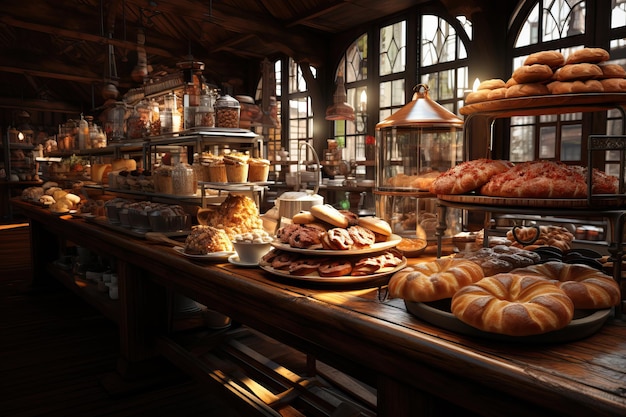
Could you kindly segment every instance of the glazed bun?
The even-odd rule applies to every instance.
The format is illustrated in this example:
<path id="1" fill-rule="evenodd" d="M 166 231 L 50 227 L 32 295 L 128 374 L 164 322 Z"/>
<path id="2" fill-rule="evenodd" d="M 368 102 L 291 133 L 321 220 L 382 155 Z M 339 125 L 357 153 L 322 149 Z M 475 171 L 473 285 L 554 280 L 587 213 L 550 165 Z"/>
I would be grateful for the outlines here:
<path id="1" fill-rule="evenodd" d="M 504 273 L 485 278 L 473 284 L 461 288 L 452 298 L 451 310 L 454 315 L 465 323 L 482 331 L 513 336 L 525 336 L 541 334 L 561 329 L 571 322 L 574 312 L 574 306 L 571 299 L 554 282 L 537 277 L 520 275 L 509 273 Z"/>
<path id="2" fill-rule="evenodd" d="M 547 65 L 543 64 L 534 64 L 532 65 L 523 65 L 514 70 L 512 77 L 520 84 L 534 83 L 546 81 L 550 79 L 553 75 L 553 71 L 551 67 Z"/>
<path id="3" fill-rule="evenodd" d="M 392 231 L 391 227 L 388 222 L 384 220 L 377 217 L 360 217 L 358 220 L 358 225 L 365 228 L 370 230 L 376 234 L 381 235 L 388 237 L 392 235 Z"/>
<path id="4" fill-rule="evenodd" d="M 465 103 L 467 104 L 471 104 L 486 101 L 488 100 L 488 97 L 489 93 L 493 90 L 489 89 L 481 89 L 483 90 L 478 90 L 470 92 L 466 97 L 465 99 Z"/>
<path id="5" fill-rule="evenodd" d="M 505 83 L 506 82 L 501 79 L 491 79 L 483 81 L 479 84 L 479 85 L 477 89 L 478 90 L 486 89 L 493 90 L 493 89 L 505 87 Z"/>
<path id="6" fill-rule="evenodd" d="M 301 211 L 293 216 L 292 221 L 293 223 L 298 224 L 307 224 L 314 223 L 316 220 L 315 216 L 309 211 Z"/>
<path id="7" fill-rule="evenodd" d="M 610 56 L 609 52 L 601 48 L 583 48 L 573 52 L 567 57 L 566 64 L 587 63 L 598 63 L 603 62 L 609 60 Z"/>
<path id="8" fill-rule="evenodd" d="M 338 210 L 331 205 L 327 204 L 322 204 L 311 207 L 310 211 L 313 216 L 318 219 L 325 222 L 330 224 L 336 227 L 346 228 L 349 223 L 348 219 Z"/>
<path id="9" fill-rule="evenodd" d="M 554 78 L 559 81 L 565 81 L 584 80 L 596 78 L 601 78 L 603 74 L 602 69 L 598 65 L 587 63 L 580 63 L 576 64 L 568 64 L 557 69 L 554 74 Z"/>
<path id="10" fill-rule="evenodd" d="M 513 85 L 507 89 L 506 94 L 506 98 L 511 98 L 533 96 L 550 94 L 549 90 L 545 84 L 537 83 L 521 83 L 519 84 Z"/>

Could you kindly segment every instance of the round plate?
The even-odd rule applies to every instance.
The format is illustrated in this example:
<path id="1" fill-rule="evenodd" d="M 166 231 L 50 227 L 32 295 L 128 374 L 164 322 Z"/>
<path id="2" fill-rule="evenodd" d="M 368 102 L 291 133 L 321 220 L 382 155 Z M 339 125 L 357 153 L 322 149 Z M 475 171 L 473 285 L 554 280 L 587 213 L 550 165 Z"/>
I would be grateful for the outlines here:
<path id="1" fill-rule="evenodd" d="M 371 247 L 355 250 L 343 250 L 321 249 L 308 249 L 294 248 L 289 245 L 276 240 L 271 243 L 273 247 L 284 251 L 308 254 L 317 255 L 331 255 L 335 256 L 356 255 L 372 253 L 381 251 L 395 247 L 402 239 L 399 235 L 392 234 L 388 240 L 384 242 L 377 242 L 370 246 Z"/>
<path id="2" fill-rule="evenodd" d="M 323 277 L 316 274 L 302 276 L 292 275 L 285 271 L 272 268 L 271 266 L 263 265 L 259 265 L 262 269 L 274 275 L 295 280 L 309 282 L 342 284 L 359 283 L 371 281 L 390 275 L 405 267 L 408 263 L 405 257 L 398 266 L 391 268 L 384 268 L 375 274 L 360 276 Z"/>
<path id="3" fill-rule="evenodd" d="M 507 342 L 540 343 L 559 343 L 568 342 L 584 338 L 598 331 L 603 325 L 610 315 L 611 309 L 589 311 L 583 310 L 576 310 L 574 319 L 565 328 L 543 334 L 527 336 L 512 336 L 486 332 L 465 324 L 449 311 L 449 299 L 438 302 L 428 303 L 405 301 L 406 309 L 418 318 L 437 326 L 460 334 Z"/>
<path id="4" fill-rule="evenodd" d="M 191 259 L 201 261 L 216 261 L 227 260 L 231 256 L 236 252 L 226 251 L 209 253 L 204 255 L 197 255 L 185 253 L 183 247 L 176 246 L 172 248 L 185 257 Z"/>
<path id="5" fill-rule="evenodd" d="M 235 265 L 243 267 L 255 267 L 259 265 L 259 263 L 257 262 L 249 263 L 241 261 L 238 255 L 234 254 L 230 256 L 229 255 L 228 260 L 229 262 Z"/>

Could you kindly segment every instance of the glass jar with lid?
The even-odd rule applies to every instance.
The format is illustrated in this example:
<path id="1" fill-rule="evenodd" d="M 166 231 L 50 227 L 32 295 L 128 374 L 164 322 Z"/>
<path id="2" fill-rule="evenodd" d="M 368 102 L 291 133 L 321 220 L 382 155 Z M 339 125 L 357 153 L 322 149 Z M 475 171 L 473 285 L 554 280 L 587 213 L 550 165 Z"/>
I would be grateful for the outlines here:
<path id="1" fill-rule="evenodd" d="M 176 195 L 184 195 L 186 196 L 195 195 L 197 190 L 197 183 L 196 174 L 193 168 L 188 164 L 184 162 L 179 162 L 172 168 L 172 183 L 173 193 Z"/>
<path id="2" fill-rule="evenodd" d="M 200 105 L 197 107 L 195 115 L 195 127 L 215 127 L 215 110 L 214 106 L 215 102 L 215 92 L 206 89 L 200 98 Z"/>
<path id="3" fill-rule="evenodd" d="M 130 140 L 142 139 L 150 135 L 150 109 L 146 102 L 140 101 L 134 108 L 132 113 L 127 120 L 127 138 Z"/>
<path id="4" fill-rule="evenodd" d="M 229 128 L 239 128 L 240 110 L 240 103 L 234 98 L 229 95 L 223 95 L 218 98 L 215 103 L 216 121 L 216 127 Z"/>

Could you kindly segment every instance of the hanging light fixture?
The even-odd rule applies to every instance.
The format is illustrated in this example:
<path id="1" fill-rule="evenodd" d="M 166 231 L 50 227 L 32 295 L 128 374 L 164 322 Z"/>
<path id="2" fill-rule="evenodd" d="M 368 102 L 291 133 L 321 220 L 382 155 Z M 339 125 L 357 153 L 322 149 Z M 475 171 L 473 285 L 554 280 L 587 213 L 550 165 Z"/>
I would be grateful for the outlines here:
<path id="1" fill-rule="evenodd" d="M 117 87 L 119 78 L 117 72 L 114 47 L 112 43 L 108 43 L 107 48 L 107 56 L 105 61 L 104 78 L 104 83 L 101 94 L 105 100 L 113 100 L 117 99 L 119 92 Z M 109 33 L 109 39 L 112 39 L 112 33 Z"/>
<path id="2" fill-rule="evenodd" d="M 355 121 L 355 109 L 347 101 L 347 95 L 344 82 L 343 72 L 339 72 L 336 81 L 336 89 L 333 96 L 334 104 L 328 107 L 326 111 L 326 120 L 348 120 Z"/>
<path id="3" fill-rule="evenodd" d="M 266 58 L 264 58 L 261 69 L 262 77 L 262 97 L 261 104 L 262 116 L 259 123 L 263 126 L 276 128 L 280 128 L 280 121 L 278 120 L 277 109 L 276 91 L 275 72 L 272 63 Z"/>

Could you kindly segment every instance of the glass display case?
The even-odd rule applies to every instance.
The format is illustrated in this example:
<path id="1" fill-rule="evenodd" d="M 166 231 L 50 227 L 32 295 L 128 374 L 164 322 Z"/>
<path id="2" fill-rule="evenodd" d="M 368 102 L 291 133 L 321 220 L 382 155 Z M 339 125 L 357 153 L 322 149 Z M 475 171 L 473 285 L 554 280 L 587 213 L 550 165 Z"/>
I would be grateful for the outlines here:
<path id="1" fill-rule="evenodd" d="M 426 85 L 420 84 L 414 88 L 414 95 L 412 101 L 390 116 L 376 125 L 376 187 L 374 192 L 376 196 L 376 214 L 390 223 L 395 233 L 408 239 L 416 238 L 427 239 L 429 243 L 436 244 L 436 230 L 437 222 L 436 197 L 428 192 L 430 184 L 441 173 L 454 166 L 463 159 L 463 120 L 431 99 Z M 455 210 L 448 212 L 446 236 L 451 236 L 461 231 L 462 225 L 461 212 Z"/>

